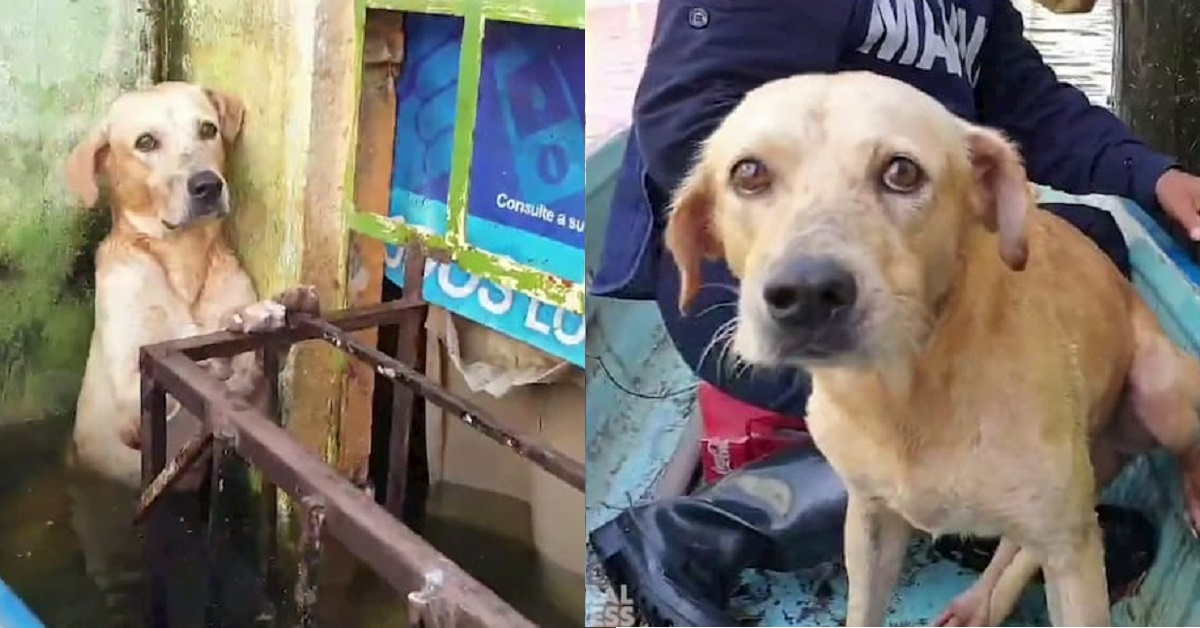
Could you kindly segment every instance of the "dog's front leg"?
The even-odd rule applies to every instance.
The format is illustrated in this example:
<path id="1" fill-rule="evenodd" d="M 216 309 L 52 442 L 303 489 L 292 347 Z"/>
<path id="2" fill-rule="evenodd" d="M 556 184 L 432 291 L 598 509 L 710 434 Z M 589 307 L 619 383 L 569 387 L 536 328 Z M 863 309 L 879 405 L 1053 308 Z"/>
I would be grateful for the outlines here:
<path id="1" fill-rule="evenodd" d="M 1049 536 L 1042 545 L 1042 565 L 1045 578 L 1047 601 L 1053 626 L 1111 626 L 1111 620 L 1105 573 L 1101 532 L 1098 522 L 1093 518 L 1064 534 Z"/>
<path id="2" fill-rule="evenodd" d="M 315 287 L 303 285 L 285 291 L 271 299 L 261 300 L 233 310 L 222 316 L 220 326 L 225 330 L 243 333 L 259 333 L 282 329 L 287 323 L 286 317 L 288 312 L 299 312 L 316 315 L 320 313 L 320 303 Z M 266 402 L 265 389 L 261 386 L 265 380 L 264 357 L 261 351 L 232 357 L 231 377 L 225 383 L 234 394 L 253 399 L 255 403 Z"/>
<path id="3" fill-rule="evenodd" d="M 320 314 L 321 307 L 316 288 L 310 285 L 301 285 L 287 290 L 270 299 L 261 300 L 227 314 L 221 324 L 226 330 L 242 333 L 253 333 L 274 331 L 287 325 L 286 316 L 289 311 L 311 314 Z"/>
<path id="4" fill-rule="evenodd" d="M 911 534 L 911 528 L 901 516 L 881 503 L 851 492 L 848 501 L 845 529 L 845 556 L 848 581 L 847 626 L 881 626 L 892 594 L 897 584 Z"/>

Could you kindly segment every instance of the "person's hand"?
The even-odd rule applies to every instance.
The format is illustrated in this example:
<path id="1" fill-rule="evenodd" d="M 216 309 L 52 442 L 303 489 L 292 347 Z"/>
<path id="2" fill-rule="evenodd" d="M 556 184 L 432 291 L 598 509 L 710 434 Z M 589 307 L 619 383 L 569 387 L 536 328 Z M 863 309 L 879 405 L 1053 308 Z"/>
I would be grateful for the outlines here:
<path id="1" fill-rule="evenodd" d="M 1155 187 L 1156 196 L 1163 210 L 1182 226 L 1192 241 L 1200 241 L 1200 178 L 1180 170 L 1170 169 L 1160 176 Z"/>

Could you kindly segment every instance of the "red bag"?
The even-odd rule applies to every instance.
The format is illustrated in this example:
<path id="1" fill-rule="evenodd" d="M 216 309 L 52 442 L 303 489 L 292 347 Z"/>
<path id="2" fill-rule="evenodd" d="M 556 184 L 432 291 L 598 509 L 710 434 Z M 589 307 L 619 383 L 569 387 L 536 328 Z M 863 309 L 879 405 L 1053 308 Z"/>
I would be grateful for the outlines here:
<path id="1" fill-rule="evenodd" d="M 711 483 L 730 472 L 785 448 L 810 443 L 804 419 L 778 414 L 740 401 L 705 383 L 701 383 L 698 390 L 698 401 L 704 429 L 701 445 L 701 459 L 706 483 Z"/>

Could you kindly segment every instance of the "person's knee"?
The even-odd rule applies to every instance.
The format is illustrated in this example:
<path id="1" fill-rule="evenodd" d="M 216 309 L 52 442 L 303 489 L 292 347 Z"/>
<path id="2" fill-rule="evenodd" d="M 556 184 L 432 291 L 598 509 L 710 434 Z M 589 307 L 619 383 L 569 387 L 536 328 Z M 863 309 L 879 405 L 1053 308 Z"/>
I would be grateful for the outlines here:
<path id="1" fill-rule="evenodd" d="M 1096 244 L 1113 262 L 1125 277 L 1131 277 L 1132 271 L 1128 248 L 1122 231 L 1113 216 L 1107 211 L 1087 205 L 1059 203 L 1042 204 L 1042 208 L 1057 215 L 1073 225 Z"/>

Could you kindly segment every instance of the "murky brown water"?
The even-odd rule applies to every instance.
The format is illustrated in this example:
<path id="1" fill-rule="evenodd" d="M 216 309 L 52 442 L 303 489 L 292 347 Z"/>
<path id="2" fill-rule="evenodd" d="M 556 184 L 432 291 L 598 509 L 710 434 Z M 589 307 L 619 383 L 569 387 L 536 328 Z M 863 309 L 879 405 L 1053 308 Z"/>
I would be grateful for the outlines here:
<path id="1" fill-rule="evenodd" d="M 49 420 L 0 427 L 0 458 L 6 467 L 0 478 L 0 577 L 30 606 L 49 628 L 122 628 L 139 626 L 143 590 L 140 553 L 131 519 L 133 493 L 67 472 L 62 454 L 69 435 L 69 421 Z M 583 577 L 541 560 L 528 535 L 528 506 L 512 498 L 462 487 L 440 485 L 431 491 L 423 520 L 411 524 L 418 533 L 539 626 L 558 627 L 580 626 L 583 620 L 582 601 L 562 598 L 562 591 L 583 591 Z M 327 543 L 318 604 L 322 624 L 344 628 L 384 628 L 406 626 L 403 601 L 387 584 L 332 543 Z M 174 547 L 172 608 L 183 608 L 184 621 L 172 621 L 172 628 L 204 627 L 204 601 L 191 592 L 204 586 L 204 548 L 193 537 L 187 547 Z M 238 628 L 253 626 L 258 607 L 255 598 L 263 584 L 238 555 L 246 551 L 231 544 L 219 562 L 225 610 L 240 617 L 226 624 Z M 295 572 L 293 565 L 280 565 L 281 576 L 291 582 Z M 176 530 L 170 538 L 183 538 Z M 286 608 L 287 599 L 276 601 Z"/>

